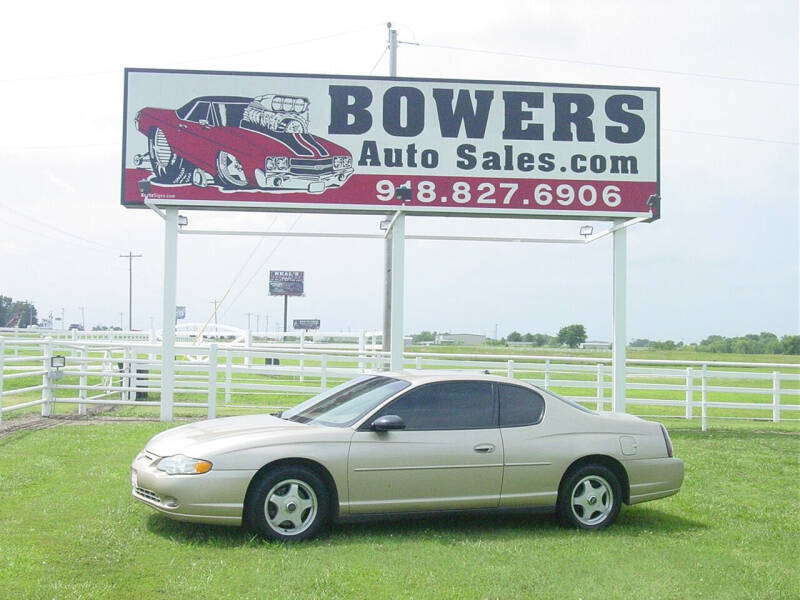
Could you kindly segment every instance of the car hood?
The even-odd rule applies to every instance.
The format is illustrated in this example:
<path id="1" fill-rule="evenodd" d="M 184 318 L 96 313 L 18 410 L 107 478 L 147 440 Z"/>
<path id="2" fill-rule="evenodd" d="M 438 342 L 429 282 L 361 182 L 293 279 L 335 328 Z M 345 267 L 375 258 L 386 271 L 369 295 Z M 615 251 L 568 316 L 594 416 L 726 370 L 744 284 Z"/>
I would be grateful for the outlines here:
<path id="1" fill-rule="evenodd" d="M 249 415 L 208 420 L 189 424 L 170 429 L 155 436 L 147 443 L 146 451 L 159 456 L 182 454 L 196 458 L 209 458 L 210 456 L 249 448 L 297 441 L 321 430 L 330 428 L 314 427 L 285 420 L 269 415 Z"/>

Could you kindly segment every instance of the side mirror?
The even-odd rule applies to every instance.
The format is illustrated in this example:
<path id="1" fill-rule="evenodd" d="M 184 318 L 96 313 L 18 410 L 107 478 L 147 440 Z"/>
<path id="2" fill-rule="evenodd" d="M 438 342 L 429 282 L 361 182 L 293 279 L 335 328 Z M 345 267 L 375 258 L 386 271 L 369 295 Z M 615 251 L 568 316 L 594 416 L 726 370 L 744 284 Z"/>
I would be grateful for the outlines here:
<path id="1" fill-rule="evenodd" d="M 405 424 L 402 418 L 396 415 L 385 415 L 378 418 L 370 424 L 370 429 L 379 432 L 393 430 L 401 430 L 405 429 Z"/>

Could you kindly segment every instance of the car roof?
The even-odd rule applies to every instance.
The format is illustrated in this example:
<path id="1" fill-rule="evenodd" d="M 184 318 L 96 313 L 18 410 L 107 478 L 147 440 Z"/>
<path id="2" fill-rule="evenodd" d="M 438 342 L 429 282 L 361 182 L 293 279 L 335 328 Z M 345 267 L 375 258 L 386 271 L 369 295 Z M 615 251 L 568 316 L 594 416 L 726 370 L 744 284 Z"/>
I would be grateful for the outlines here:
<path id="1" fill-rule="evenodd" d="M 253 98 L 252 97 L 230 96 L 203 96 L 195 98 L 190 102 L 204 101 L 213 102 L 229 102 L 248 103 L 252 102 Z"/>
<path id="2" fill-rule="evenodd" d="M 473 370 L 469 371 L 423 370 L 407 370 L 400 372 L 384 372 L 375 374 L 406 380 L 415 385 L 427 383 L 450 381 L 485 381 L 529 386 L 530 385 L 527 381 L 501 376 L 493 375 L 480 371 Z"/>

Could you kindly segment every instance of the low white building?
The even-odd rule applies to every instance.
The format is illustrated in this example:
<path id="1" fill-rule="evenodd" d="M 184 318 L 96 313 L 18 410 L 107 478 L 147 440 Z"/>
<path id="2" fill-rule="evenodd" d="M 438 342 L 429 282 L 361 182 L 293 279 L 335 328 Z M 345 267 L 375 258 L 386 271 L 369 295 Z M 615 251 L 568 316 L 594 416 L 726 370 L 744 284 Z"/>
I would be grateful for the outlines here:
<path id="1" fill-rule="evenodd" d="M 582 343 L 580 347 L 586 350 L 611 350 L 611 343 L 604 341 L 587 341 Z"/>
<path id="2" fill-rule="evenodd" d="M 467 345 L 476 346 L 484 344 L 486 339 L 486 335 L 463 333 L 465 334 L 437 334 L 435 340 L 435 344 L 440 345 Z"/>

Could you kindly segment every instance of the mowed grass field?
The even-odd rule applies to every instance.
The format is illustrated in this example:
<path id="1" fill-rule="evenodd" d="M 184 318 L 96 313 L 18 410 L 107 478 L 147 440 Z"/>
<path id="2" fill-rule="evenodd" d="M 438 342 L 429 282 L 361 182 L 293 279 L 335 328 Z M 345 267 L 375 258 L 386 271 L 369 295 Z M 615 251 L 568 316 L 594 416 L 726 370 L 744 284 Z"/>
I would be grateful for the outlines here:
<path id="1" fill-rule="evenodd" d="M 173 523 L 130 498 L 129 463 L 150 437 L 170 425 L 156 422 L 119 423 L 97 420 L 36 431 L 20 431 L 0 438 L 0 599 L 103 599 L 434 598 L 798 598 L 800 587 L 800 489 L 797 485 L 800 434 L 777 425 L 748 424 L 701 433 L 676 427 L 670 429 L 677 454 L 686 462 L 686 479 L 680 495 L 623 509 L 616 525 L 596 533 L 564 529 L 549 516 L 531 515 L 433 518 L 336 525 L 315 541 L 295 545 L 263 542 L 240 529 Z"/>

